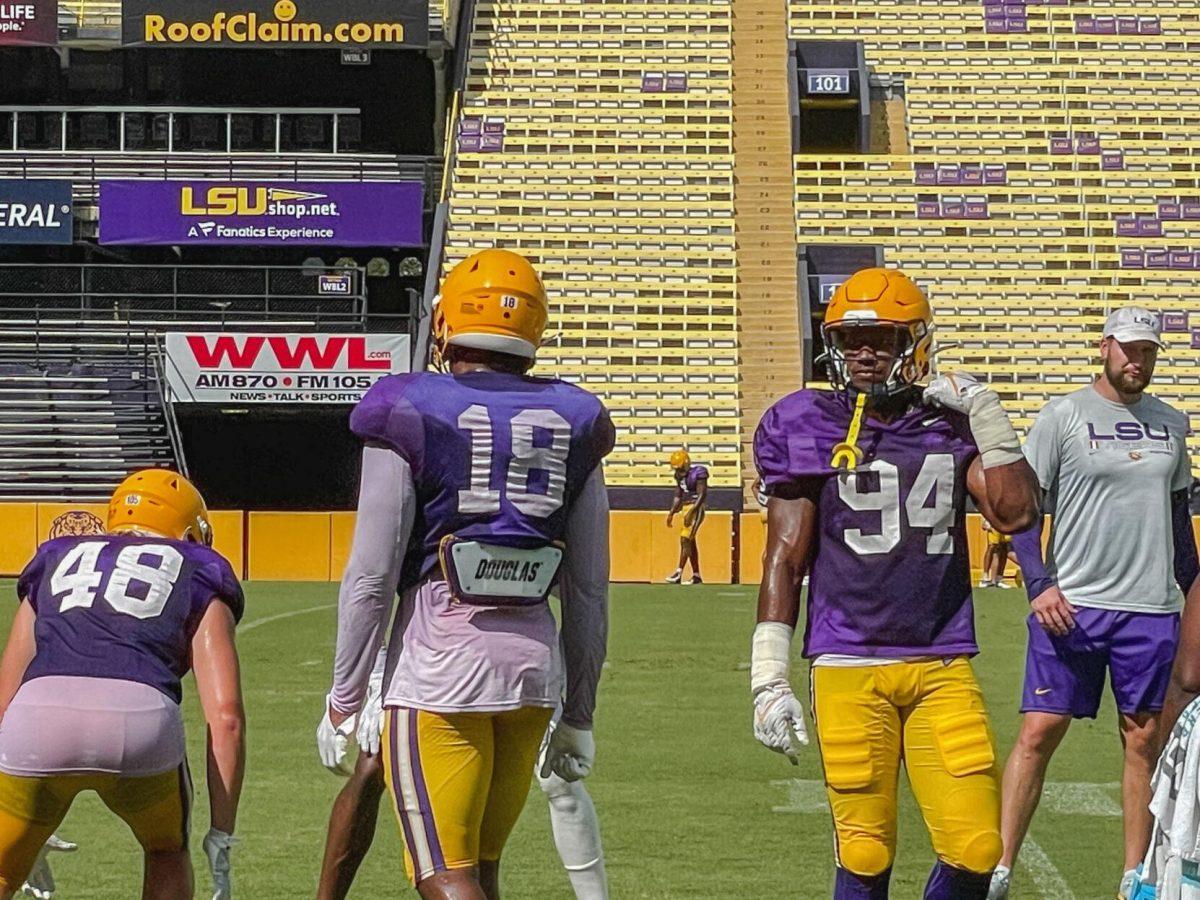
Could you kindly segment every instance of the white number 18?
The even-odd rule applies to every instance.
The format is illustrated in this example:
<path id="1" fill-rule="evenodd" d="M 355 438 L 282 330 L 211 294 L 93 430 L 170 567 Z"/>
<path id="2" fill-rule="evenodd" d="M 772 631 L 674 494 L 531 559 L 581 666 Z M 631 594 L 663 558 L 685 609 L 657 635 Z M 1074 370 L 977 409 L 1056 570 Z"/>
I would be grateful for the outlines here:
<path id="1" fill-rule="evenodd" d="M 571 424 L 553 409 L 525 409 L 511 419 L 511 458 L 503 487 L 509 501 L 521 512 L 532 517 L 546 518 L 562 506 L 566 484 L 566 465 L 571 435 Z M 501 491 L 490 488 L 493 454 L 494 432 L 488 408 L 477 404 L 469 407 L 457 418 L 458 427 L 469 433 L 471 442 L 470 488 L 458 491 L 460 513 L 490 515 L 500 511 Z M 529 476 L 534 470 L 547 473 L 546 493 L 531 493 L 528 488 Z M 534 428 L 543 429 L 551 433 L 550 446 L 533 446 Z"/>

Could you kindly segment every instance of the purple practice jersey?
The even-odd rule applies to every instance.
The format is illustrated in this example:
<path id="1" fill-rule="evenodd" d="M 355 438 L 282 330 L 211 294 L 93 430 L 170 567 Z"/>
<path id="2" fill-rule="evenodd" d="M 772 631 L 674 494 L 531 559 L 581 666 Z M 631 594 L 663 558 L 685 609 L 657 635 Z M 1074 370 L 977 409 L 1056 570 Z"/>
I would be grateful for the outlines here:
<path id="1" fill-rule="evenodd" d="M 180 680 L 191 668 L 191 641 L 208 606 L 215 599 L 225 602 L 239 621 L 244 607 L 243 591 L 228 562 L 214 550 L 199 544 L 153 537 L 117 534 L 63 537 L 43 543 L 18 580 L 18 596 L 30 602 L 35 611 L 36 655 L 25 672 L 24 681 L 46 676 L 80 676 L 135 681 L 155 687 L 178 704 L 182 698 Z"/>
<path id="2" fill-rule="evenodd" d="M 709 477 L 709 473 L 706 467 L 698 465 L 694 465 L 689 467 L 683 475 L 676 474 L 677 487 L 681 492 L 685 503 L 694 503 L 698 498 L 698 484 Z"/>
<path id="3" fill-rule="evenodd" d="M 436 563 L 440 540 L 449 535 L 506 546 L 535 547 L 564 539 L 569 508 L 588 477 L 614 446 L 614 430 L 607 411 L 596 396 L 562 381 L 486 371 L 455 376 L 425 372 L 385 377 L 373 386 L 351 414 L 351 428 L 360 438 L 389 446 L 410 464 L 417 493 L 417 516 L 403 570 L 401 589 L 415 584 Z"/>
<path id="4" fill-rule="evenodd" d="M 888 657 L 941 656 L 976 653 L 965 521 L 966 468 L 978 453 L 965 415 L 918 405 L 888 424 L 864 418 L 858 442 L 865 458 L 854 473 L 841 473 L 830 466 L 833 447 L 845 440 L 852 416 L 852 405 L 845 394 L 802 389 L 780 400 L 766 412 L 755 434 L 754 452 L 764 491 L 769 495 L 809 496 L 818 504 L 818 523 L 811 563 L 804 655 L 837 654 Z"/>

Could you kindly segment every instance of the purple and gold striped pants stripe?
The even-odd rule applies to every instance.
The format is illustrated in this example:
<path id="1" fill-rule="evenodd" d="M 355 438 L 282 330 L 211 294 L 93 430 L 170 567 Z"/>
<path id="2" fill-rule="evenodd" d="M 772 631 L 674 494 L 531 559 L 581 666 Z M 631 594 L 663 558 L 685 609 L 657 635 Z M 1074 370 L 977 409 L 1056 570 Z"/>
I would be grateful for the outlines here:
<path id="1" fill-rule="evenodd" d="M 498 860 L 524 805 L 542 739 L 554 710 L 535 706 L 494 713 L 437 713 L 405 707 L 388 707 L 383 738 L 385 777 L 405 843 L 405 868 L 413 884 L 444 870 L 476 867 L 481 860 Z"/>

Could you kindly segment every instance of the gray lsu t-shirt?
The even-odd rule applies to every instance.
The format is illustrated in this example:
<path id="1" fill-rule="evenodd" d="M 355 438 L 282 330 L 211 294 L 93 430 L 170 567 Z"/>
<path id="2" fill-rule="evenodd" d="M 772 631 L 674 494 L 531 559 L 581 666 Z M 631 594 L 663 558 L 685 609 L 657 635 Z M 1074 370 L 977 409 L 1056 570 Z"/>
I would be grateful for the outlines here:
<path id="1" fill-rule="evenodd" d="M 1047 496 L 1047 509 L 1054 511 L 1047 555 L 1047 569 L 1068 601 L 1084 607 L 1158 613 L 1179 611 L 1183 598 L 1174 580 L 1171 493 L 1190 487 L 1192 475 L 1185 441 L 1189 428 L 1186 415 L 1148 394 L 1129 407 L 1103 398 L 1092 385 L 1049 402 L 1037 416 L 1023 449 Z"/>

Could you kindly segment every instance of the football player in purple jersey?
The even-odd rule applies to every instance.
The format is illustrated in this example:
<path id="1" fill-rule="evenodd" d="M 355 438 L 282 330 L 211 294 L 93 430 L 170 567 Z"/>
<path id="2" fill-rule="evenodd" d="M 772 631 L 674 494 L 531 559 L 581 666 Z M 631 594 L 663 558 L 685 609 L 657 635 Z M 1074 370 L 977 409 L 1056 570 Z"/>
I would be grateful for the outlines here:
<path id="1" fill-rule="evenodd" d="M 678 450 L 671 454 L 669 462 L 674 472 L 676 487 L 672 505 L 667 515 L 666 526 L 671 528 L 675 514 L 683 513 L 680 531 L 680 554 L 678 568 L 666 579 L 666 583 L 681 584 L 684 567 L 690 562 L 692 570 L 691 584 L 702 584 L 697 537 L 706 512 L 709 473 L 707 467 L 692 464 L 690 454 L 685 450 Z"/>
<path id="2" fill-rule="evenodd" d="M 114 492 L 108 508 L 107 534 L 62 537 L 43 543 L 18 580 L 20 603 L 0 665 L 0 898 L 9 899 L 21 887 L 44 844 L 82 791 L 93 791 L 128 825 L 144 850 L 143 898 L 174 900 L 193 896 L 193 876 L 188 847 L 192 791 L 185 753 L 180 680 L 192 669 L 209 732 L 207 765 L 211 827 L 204 841 L 214 881 L 214 900 L 231 897 L 229 862 L 244 770 L 244 716 L 234 630 L 244 606 L 242 590 L 228 562 L 212 549 L 208 513 L 200 494 L 182 475 L 165 470 L 145 470 L 129 476 Z"/>
<path id="3" fill-rule="evenodd" d="M 903 762 L 938 858 L 923 895 L 930 900 L 983 900 L 1001 850 L 999 776 L 991 728 L 969 660 L 976 652 L 965 520 L 968 493 L 997 529 L 1008 534 L 1027 527 L 1039 513 L 1039 488 L 997 394 L 965 375 L 941 375 L 923 391 L 917 383 L 928 375 L 933 325 L 930 307 L 919 287 L 899 271 L 875 268 L 858 271 L 839 287 L 830 303 L 823 328 L 834 391 L 801 390 L 778 401 L 764 416 L 755 435 L 755 459 L 768 501 L 768 530 L 751 666 L 755 735 L 765 746 L 794 757 L 807 736 L 801 707 L 789 682 L 791 641 L 800 611 L 802 579 L 810 575 L 803 655 L 810 660 L 816 730 L 835 828 L 835 900 L 876 900 L 887 897 L 897 838 L 897 777 Z"/>
<path id="4" fill-rule="evenodd" d="M 436 359 L 448 366 L 448 375 L 426 372 L 385 377 L 370 390 L 352 414 L 351 427 L 364 441 L 360 496 L 352 550 L 341 585 L 334 682 L 317 735 L 322 761 L 335 770 L 344 766 L 385 629 L 392 623 L 384 684 L 383 770 L 403 836 L 406 871 L 423 898 L 498 898 L 500 854 L 524 804 L 535 762 L 542 751 L 541 779 L 557 778 L 569 798 L 587 797 L 570 786 L 590 773 L 594 754 L 592 720 L 607 631 L 608 505 L 601 464 L 615 442 L 611 419 L 597 397 L 561 381 L 528 376 L 549 315 L 544 286 L 526 259 L 505 250 L 486 250 L 461 262 L 444 280 L 433 323 Z M 562 600 L 561 638 L 547 599 L 555 585 Z M 563 712 L 542 750 L 543 737 L 559 703 Z M 391 613 L 397 588 L 401 602 L 393 623 Z"/>

